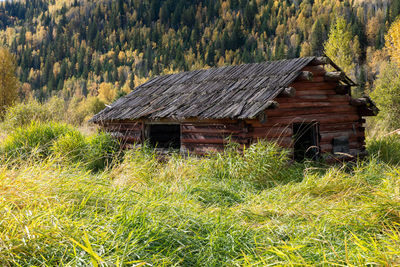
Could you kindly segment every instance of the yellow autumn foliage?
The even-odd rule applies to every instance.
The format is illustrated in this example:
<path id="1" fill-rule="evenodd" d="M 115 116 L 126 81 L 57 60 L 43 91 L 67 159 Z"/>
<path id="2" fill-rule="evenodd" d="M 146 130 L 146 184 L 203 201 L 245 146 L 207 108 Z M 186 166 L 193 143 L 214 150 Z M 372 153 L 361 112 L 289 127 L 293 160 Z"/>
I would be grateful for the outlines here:
<path id="1" fill-rule="evenodd" d="M 98 96 L 100 100 L 107 104 L 111 103 L 114 99 L 116 95 L 116 90 L 115 86 L 111 83 L 108 83 L 104 82 L 100 84 L 98 92 Z"/>
<path id="2" fill-rule="evenodd" d="M 388 32 L 386 36 L 386 47 L 393 61 L 395 61 L 398 66 L 400 67 L 400 18 L 393 23 Z"/>
<path id="3" fill-rule="evenodd" d="M 18 81 L 15 72 L 16 68 L 14 56 L 4 47 L 0 47 L 0 117 L 2 117 L 7 107 L 13 104 L 17 100 L 18 92 Z"/>

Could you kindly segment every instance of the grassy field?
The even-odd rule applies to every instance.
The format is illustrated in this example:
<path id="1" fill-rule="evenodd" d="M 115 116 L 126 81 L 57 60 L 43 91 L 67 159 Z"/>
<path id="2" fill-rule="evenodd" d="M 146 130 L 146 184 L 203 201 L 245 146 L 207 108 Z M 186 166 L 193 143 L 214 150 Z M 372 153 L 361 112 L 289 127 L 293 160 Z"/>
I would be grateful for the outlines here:
<path id="1" fill-rule="evenodd" d="M 0 186 L 0 265 L 5 266 L 172 266 L 224 266 L 323 265 L 351 266 L 370 265 L 400 265 L 400 139 L 393 137 L 368 141 L 371 156 L 363 161 L 332 166 L 308 162 L 288 165 L 287 154 L 273 144 L 262 143 L 248 148 L 242 155 L 229 148 L 225 153 L 203 158 L 173 156 L 161 162 L 150 149 L 144 148 L 115 157 L 115 153 L 101 154 L 98 150 L 112 151 L 113 144 L 106 137 L 84 136 L 69 126 L 49 124 L 57 133 L 47 133 L 44 126 L 32 125 L 8 136 L 1 142 Z M 50 143 L 41 142 L 47 137 Z"/>

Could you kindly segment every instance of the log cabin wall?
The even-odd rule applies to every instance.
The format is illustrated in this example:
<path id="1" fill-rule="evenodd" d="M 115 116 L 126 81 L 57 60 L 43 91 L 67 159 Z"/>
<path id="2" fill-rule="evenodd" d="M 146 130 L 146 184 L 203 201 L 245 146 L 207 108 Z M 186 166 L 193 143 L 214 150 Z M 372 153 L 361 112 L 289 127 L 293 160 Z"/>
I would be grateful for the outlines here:
<path id="1" fill-rule="evenodd" d="M 193 153 L 202 155 L 211 152 L 222 151 L 229 141 L 237 143 L 243 146 L 245 145 L 249 145 L 249 140 L 247 135 L 248 129 L 244 122 L 245 121 L 231 120 L 217 120 L 219 121 L 183 122 L 181 125 L 181 151 Z"/>
<path id="2" fill-rule="evenodd" d="M 120 141 L 123 148 L 128 148 L 132 145 L 138 143 L 142 143 L 144 140 L 144 126 L 143 122 L 139 121 L 124 120 L 122 121 L 107 121 L 100 124 L 103 128 L 106 131 L 116 138 Z"/>
<path id="3" fill-rule="evenodd" d="M 249 130 L 248 136 L 254 142 L 260 139 L 266 139 L 276 141 L 283 146 L 292 149 L 294 145 L 292 123 L 310 123 L 315 122 L 319 124 L 320 138 L 320 149 L 322 153 L 332 153 L 333 145 L 333 139 L 339 137 L 348 137 L 350 154 L 355 155 L 359 154 L 364 151 L 365 140 L 364 129 L 362 125 L 365 120 L 359 115 L 357 107 L 350 105 L 350 95 L 336 93 L 344 87 L 337 81 L 328 81 L 325 76 L 326 72 L 323 66 L 307 66 L 302 70 L 311 72 L 314 77 L 310 80 L 295 80 L 290 86 L 296 89 L 295 97 L 279 96 L 274 100 L 279 103 L 279 108 L 265 111 L 266 117 L 266 122 L 262 123 L 258 120 L 246 120 Z"/>

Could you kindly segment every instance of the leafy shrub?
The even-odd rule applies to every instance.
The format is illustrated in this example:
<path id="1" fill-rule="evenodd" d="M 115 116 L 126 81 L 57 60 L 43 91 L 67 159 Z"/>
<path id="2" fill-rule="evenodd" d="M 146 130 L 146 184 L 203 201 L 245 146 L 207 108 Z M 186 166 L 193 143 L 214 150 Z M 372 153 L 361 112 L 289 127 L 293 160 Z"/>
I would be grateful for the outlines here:
<path id="1" fill-rule="evenodd" d="M 74 97 L 70 102 L 68 106 L 67 114 L 68 114 L 67 119 L 69 123 L 76 125 L 80 125 L 91 118 L 95 114 L 99 112 L 105 108 L 105 104 L 97 97 L 93 97 L 83 98 L 82 99 Z"/>
<path id="2" fill-rule="evenodd" d="M 96 97 L 80 98 L 73 98 L 67 103 L 62 99 L 55 96 L 48 101 L 42 104 L 33 99 L 32 99 L 25 103 L 20 103 L 9 108 L 6 112 L 2 126 L 5 130 L 10 131 L 16 128 L 28 125 L 33 121 L 47 122 L 50 121 L 66 122 L 75 125 L 80 125 L 89 119 L 95 114 L 102 110 L 105 107 L 103 102 Z"/>
<path id="3" fill-rule="evenodd" d="M 53 144 L 60 136 L 77 131 L 65 124 L 53 122 L 49 123 L 33 122 L 28 126 L 18 128 L 5 139 L 2 146 L 2 152 L 6 154 L 10 157 L 18 157 L 22 159 L 26 158 L 34 153 L 37 157 L 43 158 L 49 156 L 52 150 L 51 148 Z"/>
<path id="4" fill-rule="evenodd" d="M 386 63 L 382 65 L 382 69 L 375 83 L 375 87 L 371 94 L 372 99 L 376 104 L 380 111 L 377 117 L 385 127 L 387 127 L 391 130 L 396 129 L 400 127 L 400 122 L 399 118 L 400 114 L 400 68 L 393 63 Z"/>
<path id="5" fill-rule="evenodd" d="M 3 126 L 6 130 L 10 130 L 27 125 L 28 125 L 33 121 L 47 121 L 51 119 L 51 113 L 46 109 L 44 105 L 41 104 L 35 100 L 31 100 L 26 103 L 20 103 L 16 105 L 9 108 L 6 113 L 4 120 Z"/>
<path id="6" fill-rule="evenodd" d="M 386 136 L 382 137 L 372 138 L 367 141 L 367 149 L 371 156 L 376 158 L 379 160 L 389 164 L 400 164 L 400 136 L 396 135 Z"/>

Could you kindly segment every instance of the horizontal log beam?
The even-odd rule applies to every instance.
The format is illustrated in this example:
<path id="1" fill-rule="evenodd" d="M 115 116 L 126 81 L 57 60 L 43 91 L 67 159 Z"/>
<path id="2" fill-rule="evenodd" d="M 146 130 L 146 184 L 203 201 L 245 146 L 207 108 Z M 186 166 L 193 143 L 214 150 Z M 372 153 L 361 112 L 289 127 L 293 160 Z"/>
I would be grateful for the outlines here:
<path id="1" fill-rule="evenodd" d="M 265 127 L 263 128 L 254 128 L 253 131 L 248 133 L 248 137 L 250 137 L 254 139 L 259 138 L 274 138 L 285 137 L 289 137 L 293 136 L 291 127 Z"/>
<path id="2" fill-rule="evenodd" d="M 280 106 L 282 109 L 285 108 L 302 108 L 321 107 L 328 107 L 336 105 L 344 105 L 348 104 L 348 101 L 344 100 L 344 101 L 333 102 L 325 101 L 322 102 L 318 101 L 307 102 L 289 103 L 281 103 Z"/>
<path id="3" fill-rule="evenodd" d="M 314 88 L 310 88 L 309 90 L 302 90 L 297 91 L 296 95 L 298 96 L 311 95 L 334 95 L 337 93 L 333 90 L 323 90 L 325 89 L 319 90 L 314 90 Z"/>
<path id="4" fill-rule="evenodd" d="M 359 131 L 363 131 L 366 129 L 358 122 L 351 122 L 351 123 L 333 124 L 328 124 L 320 125 L 320 131 L 326 131 L 324 132 L 335 131 L 341 131 L 349 129 L 353 130 L 354 129 L 359 132 Z"/>
<path id="5" fill-rule="evenodd" d="M 360 115 L 352 114 L 339 114 L 337 115 L 335 114 L 328 116 L 325 114 L 309 114 L 311 115 L 292 116 L 282 117 L 270 118 L 268 123 L 267 125 L 275 126 L 282 125 L 286 125 L 292 123 L 313 122 L 313 121 L 323 123 L 342 123 L 347 122 L 358 121 L 360 117 L 358 116 Z"/>
<path id="6" fill-rule="evenodd" d="M 324 76 L 325 81 L 332 82 L 337 82 L 345 79 L 345 73 L 340 71 L 336 71 L 334 72 L 326 72 Z"/>
<path id="7" fill-rule="evenodd" d="M 347 105 L 349 105 L 350 98 L 351 97 L 347 95 L 329 94 L 312 94 L 310 95 L 305 95 L 297 96 L 294 98 L 276 98 L 276 100 L 280 103 L 296 103 L 301 101 L 302 102 L 316 102 L 321 101 L 336 102 L 340 102 L 347 101 Z"/>
<path id="8" fill-rule="evenodd" d="M 243 133 L 247 131 L 239 130 L 232 130 L 226 129 L 222 130 L 214 129 L 199 129 L 183 130 L 182 128 L 182 134 L 186 133 L 191 134 L 226 134 L 230 135 L 229 134 L 233 135 Z"/>
<path id="9" fill-rule="evenodd" d="M 353 131 L 349 130 L 347 131 L 329 132 L 321 133 L 321 143 L 326 141 L 330 141 L 329 142 L 334 138 L 340 137 L 342 136 L 346 136 L 350 138 L 351 136 L 354 140 L 355 139 L 358 137 L 357 134 L 354 134 Z"/>
<path id="10" fill-rule="evenodd" d="M 334 90 L 337 86 L 337 82 L 326 82 L 323 77 L 314 77 L 312 83 L 305 81 L 300 81 L 292 83 L 290 86 L 293 87 L 298 91 L 303 90 L 315 89 L 316 90 L 320 89 L 325 90 L 325 89 L 330 90 Z M 322 81 L 317 82 L 317 79 L 319 79 Z"/>
<path id="11" fill-rule="evenodd" d="M 282 146 L 289 147 L 291 147 L 293 144 L 293 139 L 290 135 L 290 137 L 274 137 L 276 138 L 268 137 L 255 137 L 253 138 L 251 143 L 255 143 L 259 141 L 266 141 L 264 140 L 271 142 L 275 142 Z"/>
<path id="12" fill-rule="evenodd" d="M 331 105 L 333 106 L 323 107 L 314 107 L 301 109 L 297 108 L 279 109 L 275 111 L 273 110 L 267 112 L 268 117 L 272 118 L 276 117 L 289 116 L 293 116 L 297 115 L 297 116 L 313 114 L 326 114 L 326 116 L 328 116 L 332 114 L 342 113 L 349 114 L 351 113 L 356 114 L 356 108 L 353 107 L 349 105 Z"/>
<path id="13" fill-rule="evenodd" d="M 243 125 L 235 124 L 225 124 L 215 125 L 209 124 L 207 125 L 203 124 L 199 125 L 193 124 L 187 124 L 185 123 L 181 125 L 181 128 L 183 132 L 187 131 L 202 132 L 209 132 L 228 131 L 246 131 L 246 127 L 243 127 Z"/>
<path id="14" fill-rule="evenodd" d="M 226 139 L 220 138 L 222 139 L 216 138 L 218 139 L 183 139 L 181 140 L 182 144 L 221 144 L 221 145 L 230 143 L 230 142 L 243 144 L 247 144 L 248 142 L 248 140 L 230 139 Z"/>
<path id="15" fill-rule="evenodd" d="M 349 139 L 348 139 L 350 143 L 353 142 L 357 142 L 364 145 L 365 144 L 364 139 L 365 141 L 365 137 L 356 136 L 352 135 L 354 136 L 349 136 Z M 341 137 L 338 135 L 337 136 L 331 137 L 329 137 L 329 136 L 325 138 L 320 140 L 320 145 L 331 144 L 332 144 L 333 138 L 337 137 Z"/>
<path id="16" fill-rule="evenodd" d="M 324 152 L 332 152 L 333 146 L 332 144 L 324 144 L 320 146 L 320 147 L 323 153 Z M 363 147 L 363 144 L 356 142 L 350 142 L 349 145 L 349 149 L 359 149 Z"/>

